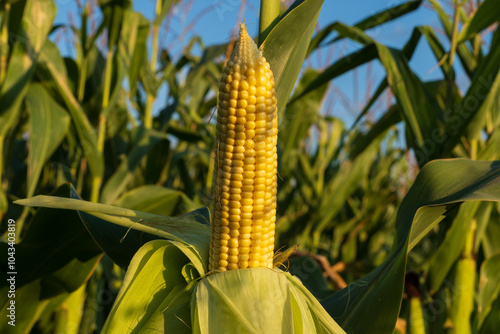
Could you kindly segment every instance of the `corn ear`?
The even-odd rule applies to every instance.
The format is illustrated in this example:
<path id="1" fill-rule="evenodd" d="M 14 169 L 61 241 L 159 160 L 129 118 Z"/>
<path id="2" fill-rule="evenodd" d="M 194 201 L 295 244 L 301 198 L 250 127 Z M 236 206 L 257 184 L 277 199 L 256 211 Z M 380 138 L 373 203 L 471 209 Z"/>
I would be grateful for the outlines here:
<path id="1" fill-rule="evenodd" d="M 244 22 L 240 28 L 239 36 L 233 53 L 223 70 L 219 87 L 215 152 L 214 183 L 214 217 L 211 236 L 209 266 L 211 270 L 225 271 L 231 269 L 259 267 L 273 267 L 274 235 L 276 216 L 277 172 L 277 104 L 274 79 L 270 66 L 248 34 Z"/>

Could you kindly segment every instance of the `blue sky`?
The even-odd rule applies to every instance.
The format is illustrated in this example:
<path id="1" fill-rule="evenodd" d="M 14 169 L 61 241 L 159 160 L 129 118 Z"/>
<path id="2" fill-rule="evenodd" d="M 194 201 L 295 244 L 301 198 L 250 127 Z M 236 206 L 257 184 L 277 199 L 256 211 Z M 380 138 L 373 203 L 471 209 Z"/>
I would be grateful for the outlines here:
<path id="1" fill-rule="evenodd" d="M 248 0 L 242 13 L 239 0 L 195 0 L 193 1 L 183 1 L 176 7 L 168 22 L 164 22 L 163 28 L 160 35 L 161 47 L 168 48 L 171 54 L 180 56 L 183 48 L 194 35 L 201 36 L 205 45 L 224 43 L 230 38 L 241 19 L 245 19 L 250 33 L 256 34 L 258 27 L 259 0 Z M 325 104 L 325 112 L 343 119 L 349 124 L 363 107 L 369 93 L 374 91 L 379 81 L 383 78 L 384 72 L 377 60 L 368 65 L 362 66 L 334 80 L 329 95 L 330 101 Z M 353 24 L 369 16 L 404 2 L 403 0 L 353 0 L 349 1 L 325 0 L 319 18 L 319 27 L 322 28 L 335 21 L 340 21 L 347 24 Z M 401 48 L 410 36 L 415 26 L 426 25 L 440 29 L 440 25 L 436 14 L 427 6 L 421 6 L 418 10 L 372 30 L 368 33 L 378 41 L 392 47 Z M 437 61 L 422 38 L 410 64 L 423 81 L 439 79 L 442 75 L 436 67 Z M 355 50 L 359 47 L 355 42 L 344 40 L 313 54 L 307 61 L 305 65 L 324 68 L 342 56 Z M 68 24 L 70 14 L 78 22 L 78 17 L 75 1 L 65 0 L 55 0 L 58 7 L 57 23 Z M 154 15 L 155 0 L 133 0 L 133 7 L 147 18 L 152 19 Z M 71 47 L 67 37 L 58 42 L 64 55 L 72 52 Z M 466 88 L 469 82 L 457 66 L 460 88 Z M 165 102 L 160 96 L 155 105 L 156 110 L 161 109 Z M 443 44 L 447 47 L 446 38 L 441 34 Z M 384 105 L 378 107 L 384 110 Z"/>

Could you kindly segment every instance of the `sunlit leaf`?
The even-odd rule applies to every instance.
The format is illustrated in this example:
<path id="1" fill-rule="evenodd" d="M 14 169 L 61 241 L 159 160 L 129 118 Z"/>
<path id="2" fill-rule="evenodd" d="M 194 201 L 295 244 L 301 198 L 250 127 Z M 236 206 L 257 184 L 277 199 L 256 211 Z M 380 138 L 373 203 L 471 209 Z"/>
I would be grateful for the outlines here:
<path id="1" fill-rule="evenodd" d="M 127 231 L 131 229 L 147 234 L 145 243 L 152 236 L 168 239 L 177 247 L 182 250 L 193 263 L 200 274 L 204 274 L 208 266 L 208 253 L 210 238 L 210 229 L 205 225 L 201 224 L 188 215 L 184 217 L 168 217 L 107 205 L 79 200 L 77 194 L 72 190 L 72 199 L 40 195 L 27 199 L 15 201 L 16 204 L 35 207 L 44 207 L 82 211 L 80 216 L 92 234 L 96 232 L 105 239 L 105 245 L 110 244 L 116 251 L 122 241 L 127 239 Z M 141 241 L 141 233 L 136 233 L 135 237 Z M 117 228 L 110 224 L 115 224 L 125 228 Z M 132 245 L 130 250 L 135 252 Z M 143 243 L 135 246 L 140 247 Z"/>
<path id="2" fill-rule="evenodd" d="M 471 35 L 478 33 L 499 20 L 500 16 L 500 7 L 495 0 L 483 0 L 480 4 L 477 10 L 472 17 L 466 24 L 460 33 L 459 41 L 463 41 L 471 37 Z"/>
<path id="3" fill-rule="evenodd" d="M 177 308 L 175 313 L 170 310 L 175 307 L 175 300 L 188 285 L 181 274 L 182 267 L 189 261 L 178 249 L 165 240 L 157 240 L 144 245 L 136 254 L 130 264 L 122 286 L 104 327 L 101 333 L 117 333 L 129 332 L 133 328 L 143 333 L 163 332 L 168 333 L 191 333 L 190 327 L 189 298 L 185 298 L 181 308 Z"/>
<path id="4" fill-rule="evenodd" d="M 464 201 L 475 201 L 479 200 L 494 201 L 500 201 L 500 161 L 492 162 L 463 160 L 452 160 L 433 161 L 425 166 L 418 175 L 412 187 L 402 202 L 398 211 L 396 227 L 397 231 L 392 252 L 381 265 L 369 274 L 350 284 L 346 288 L 322 301 L 322 304 L 332 317 L 348 332 L 356 333 L 393 332 L 399 310 L 403 289 L 404 275 L 406 267 L 407 254 L 415 244 L 415 241 L 419 240 L 446 215 L 447 206 L 455 206 Z M 377 308 L 377 312 L 369 312 Z"/>
<path id="5" fill-rule="evenodd" d="M 277 97 L 279 118 L 283 115 L 284 109 L 291 93 L 299 73 L 309 45 L 323 1 L 324 0 L 303 0 L 295 3 L 291 10 L 284 14 L 284 15 L 268 35 L 260 47 L 263 53 L 270 65 L 276 82 L 276 91 Z"/>

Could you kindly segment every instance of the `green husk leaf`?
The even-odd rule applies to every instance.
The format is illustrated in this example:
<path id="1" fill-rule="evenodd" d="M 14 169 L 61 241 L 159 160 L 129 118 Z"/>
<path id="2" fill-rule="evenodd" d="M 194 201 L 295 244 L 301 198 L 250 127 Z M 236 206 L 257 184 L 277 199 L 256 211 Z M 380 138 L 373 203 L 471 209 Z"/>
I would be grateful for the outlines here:
<path id="1" fill-rule="evenodd" d="M 189 298 L 177 299 L 182 296 L 187 284 L 181 272 L 182 268 L 187 264 L 188 260 L 185 255 L 168 241 L 164 240 L 154 240 L 143 246 L 132 259 L 121 289 L 106 323 L 101 333 L 129 333 L 133 329 L 138 332 L 145 333 L 190 333 L 189 326 Z M 174 308 L 178 312 L 169 312 Z M 183 301 L 180 305 L 176 300 Z"/>
<path id="2" fill-rule="evenodd" d="M 276 269 L 260 268 L 235 270 L 214 274 L 202 279 L 196 287 L 191 302 L 193 333 L 337 333 L 345 333 L 326 312 L 319 303 L 301 283 L 298 279 L 289 274 Z"/>

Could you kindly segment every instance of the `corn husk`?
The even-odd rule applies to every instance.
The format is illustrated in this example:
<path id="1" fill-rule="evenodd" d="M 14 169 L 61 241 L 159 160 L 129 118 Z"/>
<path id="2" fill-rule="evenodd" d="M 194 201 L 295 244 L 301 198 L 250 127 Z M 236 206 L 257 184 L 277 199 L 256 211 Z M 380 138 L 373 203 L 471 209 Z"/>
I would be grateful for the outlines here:
<path id="1" fill-rule="evenodd" d="M 260 268 L 244 269 L 213 273 L 200 278 L 196 268 L 175 244 L 166 240 L 155 240 L 144 245 L 136 254 L 130 264 L 121 289 L 106 323 L 101 333 L 110 333 L 204 333 L 331 333 L 336 334 L 345 333 L 335 322 L 299 280 L 291 275 L 278 269 Z"/>
<path id="2" fill-rule="evenodd" d="M 296 277 L 277 269 L 259 268 L 251 268 L 218 273 L 206 277 L 198 283 L 192 296 L 191 305 L 192 328 L 194 333 L 206 334 L 211 333 L 333 333 L 345 333 L 327 313 L 319 303 Z"/>

